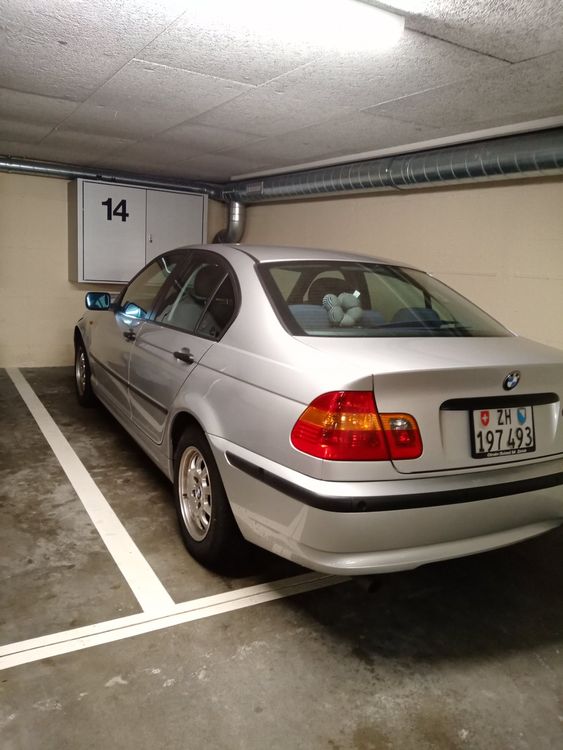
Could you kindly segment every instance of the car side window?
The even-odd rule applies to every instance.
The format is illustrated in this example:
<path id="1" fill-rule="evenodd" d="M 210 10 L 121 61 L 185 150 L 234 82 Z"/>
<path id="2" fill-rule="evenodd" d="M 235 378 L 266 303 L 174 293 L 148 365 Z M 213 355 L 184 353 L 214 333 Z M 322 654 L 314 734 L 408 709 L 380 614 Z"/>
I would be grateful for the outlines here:
<path id="1" fill-rule="evenodd" d="M 199 322 L 195 334 L 207 336 L 211 338 L 218 339 L 228 326 L 234 316 L 235 308 L 235 294 L 233 282 L 231 276 L 226 276 L 210 301 L 204 314 Z"/>
<path id="2" fill-rule="evenodd" d="M 234 315 L 235 297 L 233 282 L 226 268 L 216 260 L 199 257 L 191 263 L 183 274 L 173 283 L 161 305 L 155 321 L 177 328 L 186 332 L 218 339 Z"/>
<path id="3" fill-rule="evenodd" d="M 129 285 L 122 296 L 120 306 L 121 312 L 128 316 L 140 319 L 146 319 L 150 314 L 159 292 L 176 266 L 177 259 L 160 257 L 144 269 Z"/>

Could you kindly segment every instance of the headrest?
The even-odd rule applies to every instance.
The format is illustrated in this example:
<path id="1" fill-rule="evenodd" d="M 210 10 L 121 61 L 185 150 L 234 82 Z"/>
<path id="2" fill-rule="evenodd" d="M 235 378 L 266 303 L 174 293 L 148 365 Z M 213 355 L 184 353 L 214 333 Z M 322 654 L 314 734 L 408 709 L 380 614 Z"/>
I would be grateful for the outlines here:
<path id="1" fill-rule="evenodd" d="M 350 285 L 344 279 L 327 277 L 315 280 L 308 289 L 308 301 L 310 304 L 323 305 L 323 298 L 328 294 L 333 294 L 337 296 L 343 292 L 350 291 Z"/>
<path id="2" fill-rule="evenodd" d="M 193 296 L 205 300 L 210 296 L 225 273 L 223 269 L 215 265 L 206 265 L 199 269 L 194 281 L 193 292 Z"/>

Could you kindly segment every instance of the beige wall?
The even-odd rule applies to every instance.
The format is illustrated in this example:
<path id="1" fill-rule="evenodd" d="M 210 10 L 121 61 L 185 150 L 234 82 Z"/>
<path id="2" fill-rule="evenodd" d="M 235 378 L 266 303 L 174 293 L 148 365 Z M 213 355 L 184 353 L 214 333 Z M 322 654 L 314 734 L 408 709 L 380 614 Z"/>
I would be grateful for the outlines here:
<path id="1" fill-rule="evenodd" d="M 84 308 L 84 291 L 103 287 L 68 282 L 68 235 L 67 180 L 0 173 L 0 366 L 41 366 L 71 364 L 73 357 L 73 329 Z M 224 225 L 224 206 L 209 201 L 209 236 Z M 112 285 L 111 291 L 117 290 L 118 286 Z"/>
<path id="2" fill-rule="evenodd" d="M 216 233 L 226 227 L 227 217 L 226 207 L 225 204 L 212 200 L 208 200 L 208 242 L 211 243 Z"/>
<path id="3" fill-rule="evenodd" d="M 511 329 L 556 347 L 563 348 L 563 180 L 546 179 L 526 182 L 507 182 L 458 188 L 372 194 L 368 196 L 261 205 L 249 208 L 244 242 L 312 246 L 342 249 L 406 261 L 430 271 L 474 301 Z"/>
<path id="4" fill-rule="evenodd" d="M 563 180 L 547 180 L 524 183 L 505 183 L 478 187 L 387 194 L 250 207 L 244 242 L 332 247 L 353 250 L 407 261 L 432 271 L 518 332 L 563 348 Z M 83 308 L 84 292 L 92 286 L 68 282 L 67 182 L 63 180 L 0 173 L 0 366 L 42 366 L 72 363 L 72 329 Z M 225 225 L 225 211 L 223 205 L 209 201 L 209 238 Z"/>

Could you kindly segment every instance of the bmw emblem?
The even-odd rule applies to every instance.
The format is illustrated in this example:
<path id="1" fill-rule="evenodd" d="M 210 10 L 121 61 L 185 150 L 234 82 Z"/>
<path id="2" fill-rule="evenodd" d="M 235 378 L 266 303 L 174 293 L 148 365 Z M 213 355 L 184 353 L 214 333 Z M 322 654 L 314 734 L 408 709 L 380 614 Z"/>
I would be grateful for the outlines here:
<path id="1" fill-rule="evenodd" d="M 520 380 L 520 371 L 513 371 L 508 374 L 505 378 L 503 382 L 503 390 L 511 390 L 515 388 L 518 384 Z"/>

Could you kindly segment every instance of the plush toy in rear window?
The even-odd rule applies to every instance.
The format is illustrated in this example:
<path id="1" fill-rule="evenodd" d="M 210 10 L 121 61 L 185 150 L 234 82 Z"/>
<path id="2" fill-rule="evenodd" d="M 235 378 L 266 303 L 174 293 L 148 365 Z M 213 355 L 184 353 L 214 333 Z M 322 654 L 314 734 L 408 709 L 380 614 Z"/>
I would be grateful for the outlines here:
<path id="1" fill-rule="evenodd" d="M 342 327 L 352 327 L 360 324 L 362 316 L 362 311 L 358 297 L 353 294 L 344 292 L 337 296 L 333 294 L 328 294 L 323 297 L 323 305 L 327 311 L 331 325 Z"/>

